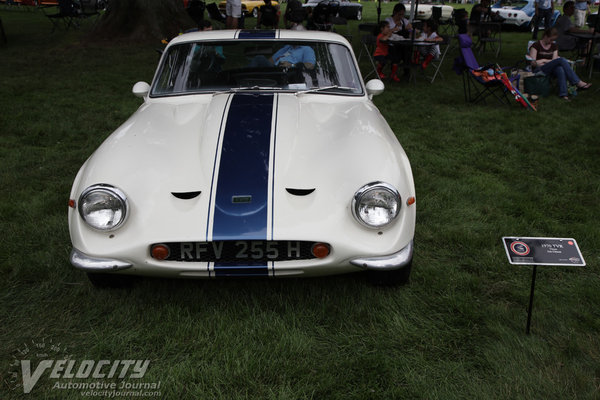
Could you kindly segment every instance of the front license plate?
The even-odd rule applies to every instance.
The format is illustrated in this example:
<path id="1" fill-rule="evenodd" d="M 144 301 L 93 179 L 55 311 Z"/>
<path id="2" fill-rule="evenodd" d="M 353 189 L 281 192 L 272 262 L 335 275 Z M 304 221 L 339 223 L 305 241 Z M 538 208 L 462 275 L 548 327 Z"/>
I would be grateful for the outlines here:
<path id="1" fill-rule="evenodd" d="M 311 250 L 315 242 L 307 241 L 266 241 L 262 240 L 252 241 L 240 240 L 235 241 L 191 242 L 183 242 L 161 243 L 159 244 L 169 248 L 169 256 L 164 260 L 191 262 L 200 262 L 239 263 L 294 260 L 315 258 Z"/>

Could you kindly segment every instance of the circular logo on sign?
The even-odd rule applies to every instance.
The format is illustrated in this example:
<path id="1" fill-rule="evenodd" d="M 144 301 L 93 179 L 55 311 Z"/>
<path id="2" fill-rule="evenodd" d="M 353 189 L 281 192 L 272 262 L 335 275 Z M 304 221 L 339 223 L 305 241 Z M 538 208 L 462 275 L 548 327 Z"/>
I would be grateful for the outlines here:
<path id="1" fill-rule="evenodd" d="M 516 254 L 520 256 L 525 256 L 529 254 L 530 250 L 529 246 L 525 243 L 521 241 L 516 241 L 511 243 L 511 251 Z"/>

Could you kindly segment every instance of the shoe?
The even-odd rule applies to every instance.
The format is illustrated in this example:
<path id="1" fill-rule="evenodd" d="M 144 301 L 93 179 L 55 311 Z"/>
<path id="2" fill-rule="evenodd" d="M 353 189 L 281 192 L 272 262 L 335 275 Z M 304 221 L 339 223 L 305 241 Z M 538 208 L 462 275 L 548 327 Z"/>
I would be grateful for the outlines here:
<path id="1" fill-rule="evenodd" d="M 385 79 L 386 77 L 386 75 L 382 72 L 383 68 L 383 65 L 379 63 L 378 62 L 376 69 L 378 75 L 380 79 Z"/>
<path id="2" fill-rule="evenodd" d="M 434 58 L 434 56 L 430 54 L 428 54 L 425 58 L 421 66 L 423 70 L 425 70 L 429 64 Z"/>
<path id="3" fill-rule="evenodd" d="M 581 86 L 576 87 L 581 90 L 585 90 L 589 89 L 592 85 L 592 83 L 587 83 Z"/>
<path id="4" fill-rule="evenodd" d="M 395 82 L 399 82 L 400 80 L 397 75 L 398 65 L 393 63 L 390 76 L 393 81 Z"/>
<path id="5" fill-rule="evenodd" d="M 571 100 L 568 96 L 565 96 L 561 98 L 567 102 L 571 102 Z"/>

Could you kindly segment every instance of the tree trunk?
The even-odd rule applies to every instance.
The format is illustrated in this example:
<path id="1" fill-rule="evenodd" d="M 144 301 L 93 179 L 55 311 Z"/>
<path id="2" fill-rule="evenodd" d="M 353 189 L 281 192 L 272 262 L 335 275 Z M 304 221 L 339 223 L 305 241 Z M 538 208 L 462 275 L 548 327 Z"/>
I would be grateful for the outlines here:
<path id="1" fill-rule="evenodd" d="M 113 0 L 108 3 L 107 11 L 101 17 L 97 27 L 92 34 L 93 38 L 102 39 L 136 41 L 140 42 L 160 40 L 164 38 L 169 40 L 184 30 L 194 27 L 194 23 L 189 17 L 183 6 L 183 0 Z"/>

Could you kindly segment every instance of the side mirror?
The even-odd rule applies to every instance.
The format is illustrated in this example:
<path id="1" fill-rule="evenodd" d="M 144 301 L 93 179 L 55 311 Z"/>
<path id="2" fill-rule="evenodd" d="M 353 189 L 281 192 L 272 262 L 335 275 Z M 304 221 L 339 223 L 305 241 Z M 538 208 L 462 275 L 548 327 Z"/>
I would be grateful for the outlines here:
<path id="1" fill-rule="evenodd" d="M 369 81 L 368 81 L 366 85 L 366 90 L 370 100 L 372 97 L 380 94 L 384 92 L 385 87 L 384 83 L 381 80 L 377 79 L 373 79 Z"/>
<path id="2" fill-rule="evenodd" d="M 147 83 L 142 81 L 141 82 L 137 82 L 133 87 L 132 91 L 135 96 L 138 97 L 142 98 L 146 97 L 149 92 L 151 86 Z"/>

